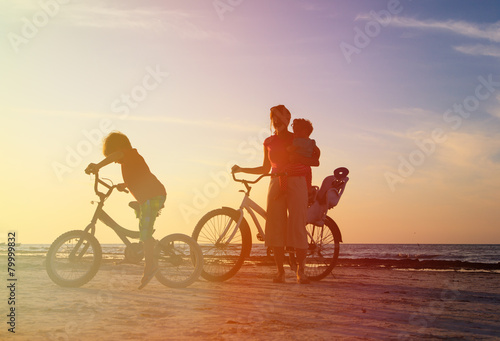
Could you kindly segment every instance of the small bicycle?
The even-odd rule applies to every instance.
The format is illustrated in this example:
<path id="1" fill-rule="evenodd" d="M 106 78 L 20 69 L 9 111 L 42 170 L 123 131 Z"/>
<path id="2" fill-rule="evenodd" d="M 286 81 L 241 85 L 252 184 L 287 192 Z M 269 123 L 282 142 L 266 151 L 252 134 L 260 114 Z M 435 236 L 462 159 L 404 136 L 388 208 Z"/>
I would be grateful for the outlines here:
<path id="1" fill-rule="evenodd" d="M 260 242 L 265 240 L 264 232 L 257 218 L 256 213 L 265 219 L 266 211 L 250 198 L 251 185 L 256 183 L 266 176 L 270 176 L 274 174 L 265 174 L 252 181 L 236 178 L 233 172 L 234 181 L 243 183 L 246 189 L 239 191 L 245 193 L 239 209 L 224 207 L 209 212 L 202 217 L 195 227 L 192 236 L 202 248 L 204 256 L 204 264 L 201 276 L 210 281 L 224 281 L 235 275 L 241 267 L 246 257 L 250 255 L 252 244 L 252 238 L 249 225 L 244 216 L 244 209 L 248 212 L 258 231 L 257 238 Z M 314 186 L 309 202 L 307 232 L 309 246 L 307 251 L 305 274 L 309 279 L 318 281 L 326 277 L 332 270 L 336 264 L 339 254 L 339 244 L 342 240 L 341 232 L 335 221 L 326 215 L 327 211 L 337 204 L 348 180 L 346 168 L 338 168 L 333 175 L 324 179 L 321 188 Z M 289 249 L 289 262 L 292 269 L 296 268 L 294 253 Z"/>
<path id="2" fill-rule="evenodd" d="M 117 186 L 107 179 L 111 184 L 105 182 L 99 178 L 99 174 L 95 173 L 94 191 L 100 199 L 91 221 L 84 230 L 75 230 L 67 232 L 58 237 L 51 245 L 46 256 L 46 270 L 52 281 L 63 287 L 79 287 L 90 281 L 96 274 L 100 266 L 102 257 L 102 248 L 95 236 L 96 224 L 98 219 L 113 230 L 126 246 L 124 262 L 137 263 L 144 257 L 141 243 L 133 243 L 129 239 L 139 239 L 139 231 L 133 231 L 124 228 L 114 221 L 103 209 L 105 201 Z M 203 267 L 203 255 L 200 247 L 193 238 L 183 234 L 176 233 L 167 236 L 156 242 L 154 255 L 158 263 L 159 269 L 155 276 L 158 281 L 167 286 L 175 288 L 187 287 L 199 278 Z M 138 202 L 132 202 L 128 205 L 137 210 Z M 100 184 L 108 190 L 102 193 L 99 189 Z M 126 189 L 121 191 L 128 193 Z"/>

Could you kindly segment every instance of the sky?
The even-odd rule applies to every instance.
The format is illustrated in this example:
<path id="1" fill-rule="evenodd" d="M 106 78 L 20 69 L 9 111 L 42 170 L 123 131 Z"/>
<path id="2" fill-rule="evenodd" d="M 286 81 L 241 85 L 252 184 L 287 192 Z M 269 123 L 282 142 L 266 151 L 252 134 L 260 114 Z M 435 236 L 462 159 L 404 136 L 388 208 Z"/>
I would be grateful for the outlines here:
<path id="1" fill-rule="evenodd" d="M 269 108 L 283 103 L 295 118 L 308 118 L 314 125 L 312 136 L 321 150 L 320 166 L 313 169 L 313 182 L 317 185 L 337 167 L 348 167 L 350 179 L 339 205 L 328 213 L 338 223 L 345 243 L 500 243 L 500 177 L 500 4 L 496 1 L 445 1 L 225 0 L 184 1 L 6 0 L 0 1 L 0 120 L 1 189 L 0 242 L 6 240 L 8 231 L 16 231 L 20 243 L 50 243 L 65 231 L 86 228 L 95 209 L 92 177 L 83 172 L 88 164 L 102 160 L 102 138 L 115 129 L 126 134 L 168 191 L 166 207 L 155 225 L 157 237 L 176 232 L 190 235 L 199 219 L 208 211 L 224 206 L 237 208 L 242 200 L 241 185 L 233 182 L 228 171 L 233 164 L 248 167 L 262 165 L 264 139 L 270 135 Z M 137 230 L 137 221 L 127 203 L 133 199 L 130 194 L 113 193 L 104 209 L 124 227 Z M 251 197 L 265 208 L 268 179 L 255 185 Z M 121 242 L 104 224 L 98 224 L 96 234 L 101 243 Z M 119 165 L 113 163 L 102 170 L 100 174 L 118 184 L 122 181 Z"/>

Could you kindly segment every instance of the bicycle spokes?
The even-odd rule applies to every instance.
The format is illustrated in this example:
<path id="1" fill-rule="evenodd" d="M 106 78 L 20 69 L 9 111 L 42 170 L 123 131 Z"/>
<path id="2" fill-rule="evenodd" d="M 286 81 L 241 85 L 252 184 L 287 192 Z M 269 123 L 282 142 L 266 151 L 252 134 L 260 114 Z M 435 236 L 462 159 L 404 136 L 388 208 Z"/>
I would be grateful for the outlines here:
<path id="1" fill-rule="evenodd" d="M 185 287 L 195 282 L 202 270 L 203 264 L 203 255 L 200 247 L 191 237 L 180 234 L 174 234 L 163 238 L 155 248 L 155 258 L 157 259 L 159 270 L 155 277 L 163 284 L 172 287 Z"/>
<path id="2" fill-rule="evenodd" d="M 83 242 L 83 239 L 78 239 L 77 243 L 73 248 L 70 253 L 68 257 L 69 261 L 73 262 L 76 261 L 80 260 L 86 253 L 90 246 L 90 242 Z M 81 247 L 82 245 L 83 243 L 83 247 Z"/>
<path id="3" fill-rule="evenodd" d="M 313 280 L 319 280 L 327 276 L 331 271 L 335 265 L 339 251 L 339 240 L 336 240 L 334 233 L 334 229 L 330 220 L 322 226 L 320 226 L 309 224 L 305 227 L 308 233 L 308 243 L 309 245 L 306 260 L 306 275 Z"/>

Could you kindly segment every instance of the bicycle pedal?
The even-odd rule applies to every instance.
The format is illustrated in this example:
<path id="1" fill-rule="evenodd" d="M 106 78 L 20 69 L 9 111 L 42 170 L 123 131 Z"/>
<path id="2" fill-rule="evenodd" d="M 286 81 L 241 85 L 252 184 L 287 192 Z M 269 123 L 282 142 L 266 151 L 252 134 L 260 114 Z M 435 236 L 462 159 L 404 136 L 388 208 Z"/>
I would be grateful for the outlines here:
<path id="1" fill-rule="evenodd" d="M 263 242 L 264 240 L 265 242 L 265 239 L 259 232 L 256 236 L 258 240 Z"/>

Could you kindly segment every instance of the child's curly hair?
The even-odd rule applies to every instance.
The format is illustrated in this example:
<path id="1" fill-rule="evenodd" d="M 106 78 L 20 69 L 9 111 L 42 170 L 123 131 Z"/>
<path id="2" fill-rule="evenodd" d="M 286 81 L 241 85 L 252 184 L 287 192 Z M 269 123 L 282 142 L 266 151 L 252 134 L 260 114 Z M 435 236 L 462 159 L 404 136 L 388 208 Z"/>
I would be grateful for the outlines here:
<path id="1" fill-rule="evenodd" d="M 294 119 L 292 125 L 293 130 L 295 133 L 304 134 L 305 137 L 309 137 L 313 130 L 313 128 L 312 124 L 309 120 L 300 118 L 298 119 Z"/>
<path id="2" fill-rule="evenodd" d="M 103 149 L 103 153 L 106 157 L 119 150 L 132 148 L 131 144 L 127 136 L 120 132 L 112 132 L 104 138 Z"/>

